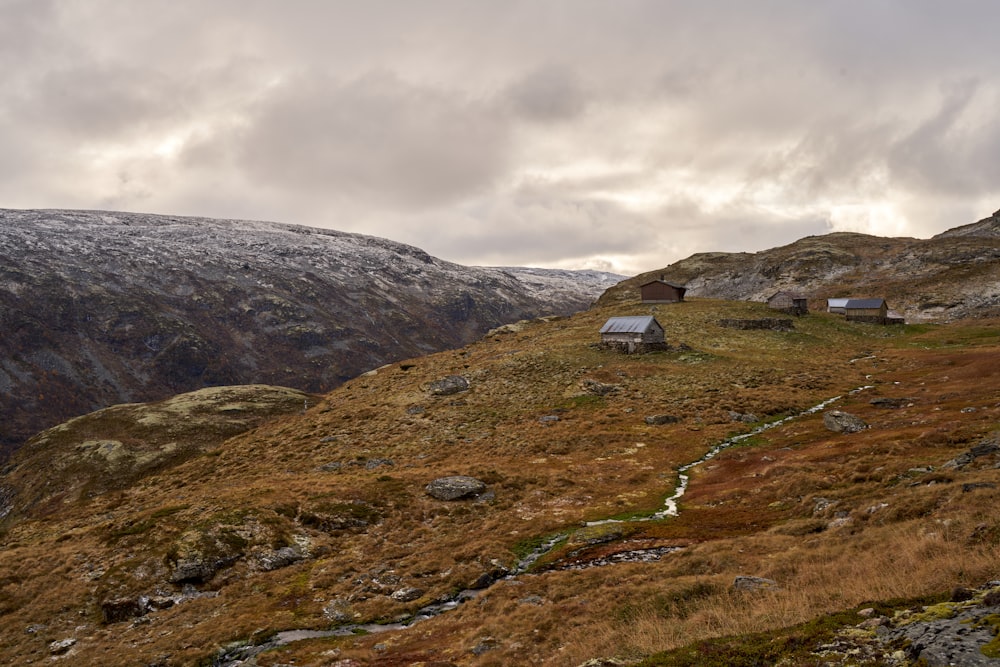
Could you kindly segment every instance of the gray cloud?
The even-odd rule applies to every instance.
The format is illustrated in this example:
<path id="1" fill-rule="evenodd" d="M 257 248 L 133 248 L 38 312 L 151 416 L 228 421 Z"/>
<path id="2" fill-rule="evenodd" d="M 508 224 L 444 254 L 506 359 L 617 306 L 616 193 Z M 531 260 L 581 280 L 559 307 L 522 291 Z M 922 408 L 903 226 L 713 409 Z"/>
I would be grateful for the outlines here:
<path id="1" fill-rule="evenodd" d="M 549 0 L 504 3 L 292 0 L 285 3 L 249 0 L 60 3 L 53 0 L 5 0 L 0 15 L 0 206 L 113 208 L 208 216 L 273 219 L 365 232 L 414 243 L 444 258 L 471 263 L 613 266 L 628 273 L 655 268 L 696 251 L 756 249 L 835 229 L 914 235 L 932 234 L 993 212 L 1000 197 L 1000 85 L 994 37 L 1000 6 L 988 0 L 926 0 L 712 1 L 688 3 L 654 0 Z"/>

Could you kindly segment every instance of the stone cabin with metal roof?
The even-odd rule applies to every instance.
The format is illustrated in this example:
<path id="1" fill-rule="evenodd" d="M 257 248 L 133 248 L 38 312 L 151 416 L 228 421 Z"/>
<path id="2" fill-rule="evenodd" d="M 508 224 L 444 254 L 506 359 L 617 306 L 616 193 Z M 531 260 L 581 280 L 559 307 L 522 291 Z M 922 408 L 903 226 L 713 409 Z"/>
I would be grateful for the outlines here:
<path id="1" fill-rule="evenodd" d="M 684 297 L 687 287 L 673 283 L 665 281 L 662 275 L 660 279 L 647 282 L 640 286 L 640 294 L 642 303 L 674 303 L 684 301 Z"/>
<path id="2" fill-rule="evenodd" d="M 647 316 L 625 316 L 613 317 L 607 320 L 600 330 L 602 347 L 611 348 L 627 353 L 638 353 L 666 349 L 665 332 L 663 328 L 653 315 Z"/>

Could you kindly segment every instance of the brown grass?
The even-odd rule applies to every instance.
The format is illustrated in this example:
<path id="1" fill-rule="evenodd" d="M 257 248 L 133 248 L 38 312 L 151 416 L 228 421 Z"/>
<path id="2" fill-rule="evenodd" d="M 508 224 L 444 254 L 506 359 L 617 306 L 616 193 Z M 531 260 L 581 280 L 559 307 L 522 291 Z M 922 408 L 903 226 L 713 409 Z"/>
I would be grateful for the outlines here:
<path id="1" fill-rule="evenodd" d="M 873 428 L 853 435 L 832 434 L 815 414 L 772 429 L 696 468 L 680 516 L 660 523 L 632 523 L 615 543 L 565 548 L 584 560 L 643 545 L 685 546 L 657 563 L 547 571 L 496 584 L 457 610 L 402 632 L 298 643 L 260 657 L 259 664 L 324 664 L 351 657 L 365 664 L 576 665 L 596 655 L 642 656 L 699 638 L 775 628 L 871 600 L 927 594 L 995 578 L 1000 524 L 994 516 L 997 489 L 963 489 L 969 482 L 1000 482 L 991 459 L 957 471 L 939 467 L 998 428 L 999 339 L 984 324 L 931 328 L 852 327 L 826 314 L 796 320 L 796 332 L 755 334 L 715 327 L 718 317 L 758 316 L 764 306 L 695 300 L 661 312 L 671 342 L 695 348 L 630 358 L 588 348 L 605 316 L 643 310 L 639 305 L 590 312 L 482 341 L 466 348 L 391 366 L 348 383 L 306 414 L 280 417 L 197 458 L 113 492 L 75 501 L 52 500 L 48 518 L 14 523 L 0 539 L 0 653 L 20 662 L 46 656 L 48 642 L 74 635 L 73 664 L 193 664 L 226 643 L 277 630 L 331 626 L 323 610 L 334 604 L 359 621 L 399 618 L 471 584 L 485 572 L 514 564 L 523 544 L 556 532 L 573 532 L 586 520 L 656 510 L 674 485 L 676 466 L 699 458 L 713 443 L 749 427 L 729 421 L 728 409 L 774 419 L 867 383 L 876 388 L 844 398 L 836 407 L 862 416 Z M 198 587 L 220 595 L 187 601 L 134 622 L 100 625 L 99 603 L 108 597 L 176 590 L 165 582 L 171 551 L 189 531 L 237 531 L 247 552 L 309 539 L 311 558 L 272 572 L 259 572 L 243 558 Z M 489 501 L 445 503 L 428 498 L 422 489 L 433 477 L 468 473 L 487 481 L 496 497 Z M 453 372 L 467 375 L 472 390 L 452 397 L 430 397 L 427 383 Z M 782 589 L 753 595 L 731 593 L 732 579 L 742 574 L 774 578 Z M 869 405 L 874 396 L 911 397 L 914 405 L 890 410 Z M 397 602 L 388 594 L 405 585 L 425 591 L 417 601 Z M 603 398 L 587 392 L 586 378 L 618 386 Z M 673 413 L 677 423 L 650 427 L 644 416 Z"/>

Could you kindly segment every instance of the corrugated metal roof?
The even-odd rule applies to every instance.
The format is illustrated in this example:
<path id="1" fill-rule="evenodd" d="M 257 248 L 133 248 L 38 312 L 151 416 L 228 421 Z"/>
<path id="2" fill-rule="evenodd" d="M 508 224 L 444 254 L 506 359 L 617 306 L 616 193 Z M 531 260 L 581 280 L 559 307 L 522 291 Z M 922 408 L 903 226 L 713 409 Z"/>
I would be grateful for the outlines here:
<path id="1" fill-rule="evenodd" d="M 653 316 L 623 316 L 619 317 L 611 317 L 602 327 L 599 333 L 642 333 L 648 330 L 655 323 L 658 328 L 663 329 Z"/>
<path id="2" fill-rule="evenodd" d="M 845 308 L 852 309 L 873 309 L 880 308 L 885 304 L 885 300 L 881 298 L 870 298 L 866 299 L 849 299 L 845 305 Z"/>
<path id="3" fill-rule="evenodd" d="M 845 307 L 850 298 L 828 298 L 827 303 L 828 307 L 837 307 L 841 308 Z"/>

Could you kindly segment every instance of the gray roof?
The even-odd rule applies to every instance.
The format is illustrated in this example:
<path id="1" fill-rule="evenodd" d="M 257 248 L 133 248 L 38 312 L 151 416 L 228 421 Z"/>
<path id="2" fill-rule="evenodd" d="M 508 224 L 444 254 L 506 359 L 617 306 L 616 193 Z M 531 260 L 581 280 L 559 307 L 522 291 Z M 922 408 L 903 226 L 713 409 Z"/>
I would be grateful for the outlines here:
<path id="1" fill-rule="evenodd" d="M 865 299 L 849 299 L 845 305 L 845 308 L 850 309 L 873 309 L 880 308 L 885 304 L 885 300 L 881 298 L 869 298 Z"/>
<path id="2" fill-rule="evenodd" d="M 650 329 L 655 324 L 656 327 L 662 329 L 662 327 L 653 316 L 622 316 L 620 317 L 612 317 L 604 324 L 600 331 L 601 334 L 608 333 L 643 333 Z"/>
<path id="3" fill-rule="evenodd" d="M 848 298 L 828 298 L 827 301 L 828 307 L 839 307 L 844 308 L 850 299 Z"/>

